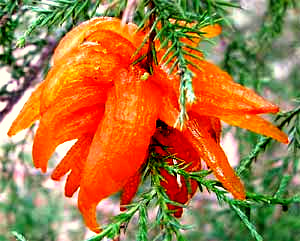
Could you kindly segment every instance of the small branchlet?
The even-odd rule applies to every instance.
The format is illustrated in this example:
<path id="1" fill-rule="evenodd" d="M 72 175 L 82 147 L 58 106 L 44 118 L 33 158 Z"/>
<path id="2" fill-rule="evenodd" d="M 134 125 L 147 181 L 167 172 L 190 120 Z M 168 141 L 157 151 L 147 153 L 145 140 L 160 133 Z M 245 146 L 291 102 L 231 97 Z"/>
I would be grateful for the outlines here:
<path id="1" fill-rule="evenodd" d="M 279 188 L 275 195 L 271 196 L 255 193 L 247 192 L 246 196 L 246 200 L 238 200 L 231 198 L 230 194 L 223 188 L 220 182 L 207 178 L 211 172 L 207 170 L 203 170 L 196 172 L 188 172 L 184 169 L 188 166 L 180 164 L 169 165 L 165 160 L 169 158 L 176 158 L 176 156 L 167 156 L 163 157 L 155 153 L 152 153 L 145 168 L 145 173 L 148 173 L 151 183 L 151 188 L 140 195 L 137 201 L 127 206 L 127 211 L 113 218 L 113 222 L 105 227 L 102 233 L 87 240 L 90 241 L 102 240 L 105 236 L 112 238 L 119 235 L 122 224 L 127 223 L 131 220 L 136 213 L 139 213 L 138 224 L 137 240 L 148 240 L 148 227 L 154 228 L 159 227 L 161 231 L 155 236 L 154 240 L 173 240 L 174 236 L 178 240 L 186 240 L 180 231 L 192 228 L 194 226 L 180 224 L 180 221 L 173 216 L 171 211 L 168 209 L 167 204 L 173 204 L 181 207 L 186 208 L 186 205 L 175 202 L 169 199 L 160 183 L 163 178 L 159 173 L 162 168 L 172 175 L 179 175 L 183 177 L 187 180 L 193 180 L 197 181 L 201 192 L 204 188 L 210 193 L 214 193 L 220 204 L 227 204 L 230 209 L 240 218 L 251 234 L 257 241 L 263 241 L 262 237 L 258 232 L 254 224 L 250 221 L 248 212 L 253 208 L 263 205 L 276 205 L 287 206 L 293 203 L 300 203 L 300 196 L 296 195 L 290 198 L 281 198 L 282 189 L 285 189 L 289 182 L 289 179 L 285 179 L 285 181 Z M 149 220 L 148 215 L 148 209 L 152 207 L 150 204 L 155 205 L 158 209 L 155 220 Z"/>
<path id="2" fill-rule="evenodd" d="M 74 24 L 80 19 L 87 19 L 92 17 L 95 15 L 97 7 L 98 7 L 101 1 L 97 1 L 93 5 L 91 1 L 71 0 L 51 0 L 49 1 L 36 1 L 36 3 L 31 5 L 24 6 L 24 8 L 28 9 L 37 15 L 36 19 L 27 29 L 23 35 L 17 42 L 17 47 L 23 47 L 25 44 L 28 38 L 36 29 L 44 27 L 55 26 L 62 25 L 70 20 Z M 91 12 L 91 17 L 86 13 L 89 11 Z"/>
<path id="3" fill-rule="evenodd" d="M 299 151 L 300 145 L 300 120 L 300 107 L 296 107 L 296 108 L 292 110 L 287 112 L 279 113 L 275 119 L 279 122 L 278 127 L 280 130 L 288 125 L 292 125 L 289 131 L 289 137 L 290 141 L 289 146 L 293 151 L 295 155 Z M 244 172 L 248 171 L 253 161 L 257 159 L 258 155 L 265 150 L 268 145 L 272 140 L 272 138 L 268 137 L 263 137 L 263 135 L 255 145 L 253 149 L 248 156 L 241 160 L 240 164 L 237 170 L 238 175 L 242 175 Z"/>
<path id="4" fill-rule="evenodd" d="M 185 105 L 195 103 L 196 99 L 192 83 L 193 75 L 190 66 L 198 68 L 193 62 L 193 59 L 200 59 L 203 54 L 195 44 L 195 40 L 203 39 L 205 33 L 200 30 L 201 28 L 211 24 L 214 24 L 222 20 L 226 11 L 225 9 L 229 7 L 238 7 L 230 2 L 218 1 L 195 1 L 191 2 L 183 1 L 176 1 L 154 0 L 149 2 L 151 14 L 145 14 L 140 24 L 140 29 L 144 28 L 147 23 L 151 22 L 150 30 L 140 48 L 149 40 L 153 40 L 150 36 L 153 36 L 153 32 L 156 32 L 154 40 L 160 42 L 159 48 L 155 51 L 159 51 L 164 48 L 166 51 L 160 60 L 160 64 L 167 66 L 169 70 L 169 74 L 175 74 L 179 75 L 180 81 L 180 95 L 178 100 L 180 107 L 180 113 L 178 117 L 177 124 L 183 126 L 184 122 L 188 117 Z M 196 54 L 189 50 L 196 51 Z M 155 16 L 155 20 L 150 18 Z"/>

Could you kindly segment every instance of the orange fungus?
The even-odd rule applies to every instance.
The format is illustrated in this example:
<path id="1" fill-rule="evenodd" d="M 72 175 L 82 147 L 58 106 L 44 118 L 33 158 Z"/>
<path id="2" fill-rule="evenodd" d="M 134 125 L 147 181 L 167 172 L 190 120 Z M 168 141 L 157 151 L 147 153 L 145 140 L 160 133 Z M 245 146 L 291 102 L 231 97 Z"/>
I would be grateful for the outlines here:
<path id="1" fill-rule="evenodd" d="M 51 177 L 56 181 L 69 172 L 65 187 L 65 195 L 70 197 L 79 189 L 78 206 L 88 227 L 95 232 L 102 231 L 96 220 L 96 207 L 100 201 L 114 193 L 122 190 L 121 203 L 122 210 L 130 203 L 136 192 L 141 178 L 141 167 L 149 155 L 149 146 L 161 156 L 175 156 L 164 158 L 168 165 L 185 165 L 188 172 L 201 170 L 201 159 L 205 161 L 216 177 L 236 199 L 245 199 L 245 192 L 243 184 L 230 165 L 225 154 L 220 145 L 221 126 L 220 120 L 273 138 L 284 143 L 288 142 L 287 136 L 273 125 L 257 114 L 278 112 L 278 107 L 259 96 L 253 91 L 234 82 L 228 74 L 204 59 L 201 53 L 195 52 L 201 59 L 192 59 L 201 68 L 189 67 L 194 72 L 193 83 L 196 101 L 187 105 L 189 118 L 180 129 L 175 123 L 180 111 L 178 101 L 179 96 L 180 76 L 168 73 L 169 66 L 161 65 L 155 66 L 152 76 L 144 68 L 145 62 L 132 65 L 133 61 L 146 53 L 148 44 L 134 58 L 133 55 L 144 39 L 146 32 L 136 32 L 137 26 L 133 24 L 122 25 L 120 19 L 104 17 L 90 20 L 81 24 L 72 30 L 61 40 L 54 54 L 54 64 L 45 79 L 33 93 L 10 128 L 8 135 L 11 136 L 28 127 L 35 121 L 41 120 L 34 139 L 33 150 L 33 163 L 45 173 L 48 161 L 58 145 L 69 140 L 77 139 L 77 141 L 54 170 Z M 197 183 L 169 173 L 161 169 L 161 184 L 172 203 L 168 205 L 176 217 L 181 217 L 183 207 L 174 204 L 185 204 L 197 190 Z M 205 38 L 214 37 L 222 31 L 218 24 L 201 29 Z M 157 55 L 159 61 L 166 52 L 161 49 Z M 159 43 L 154 44 L 159 48 Z"/>

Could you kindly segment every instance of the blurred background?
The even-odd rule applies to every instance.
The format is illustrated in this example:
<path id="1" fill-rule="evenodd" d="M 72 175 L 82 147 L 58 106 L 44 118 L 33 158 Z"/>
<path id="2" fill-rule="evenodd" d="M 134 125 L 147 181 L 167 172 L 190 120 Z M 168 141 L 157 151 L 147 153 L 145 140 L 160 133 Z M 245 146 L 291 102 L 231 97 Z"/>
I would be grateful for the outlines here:
<path id="1" fill-rule="evenodd" d="M 0 241 L 17 240 L 12 231 L 24 235 L 27 241 L 84 240 L 94 235 L 85 228 L 76 204 L 76 196 L 70 199 L 64 197 L 64 181 L 56 182 L 50 179 L 52 169 L 64 155 L 71 144 L 67 143 L 60 146 L 50 161 L 48 171 L 43 173 L 33 167 L 31 156 L 33 137 L 36 126 L 22 132 L 12 138 L 8 138 L 6 134 L 12 122 L 37 84 L 42 81 L 50 66 L 52 53 L 61 36 L 72 27 L 73 23 L 67 22 L 59 27 L 46 26 L 34 30 L 24 48 L 16 48 L 16 44 L 41 12 L 31 10 L 27 5 L 39 7 L 38 3 L 43 1 L 15 1 L 1 0 L 0 5 Z M 241 8 L 229 8 L 224 13 L 230 24 L 224 22 L 222 35 L 214 39 L 214 43 L 202 42 L 200 46 L 204 51 L 206 58 L 212 60 L 231 74 L 236 81 L 255 90 L 264 97 L 280 106 L 283 112 L 299 111 L 286 121 L 286 115 L 277 116 L 276 124 L 284 126 L 284 131 L 294 138 L 289 147 L 272 141 L 264 152 L 259 155 L 248 171 L 243 173 L 242 178 L 248 191 L 271 195 L 279 195 L 286 199 L 300 193 L 299 155 L 300 127 L 299 101 L 300 95 L 300 9 L 297 1 L 279 0 L 236 1 Z M 196 194 L 185 210 L 182 219 L 183 224 L 192 224 L 193 228 L 184 232 L 185 237 L 191 241 L 254 240 L 245 226 L 241 223 L 240 218 L 225 205 L 220 205 L 215 196 L 205 191 Z M 251 208 L 250 220 L 265 240 L 280 241 L 300 241 L 300 206 L 299 201 L 286 206 L 261 204 Z M 240 161 L 248 157 L 262 140 L 258 135 L 236 128 L 224 125 L 222 144 L 232 166 L 238 166 Z M 108 223 L 110 217 L 119 213 L 119 193 L 101 202 L 98 207 L 100 223 Z M 129 225 L 125 236 L 121 234 L 121 240 L 135 240 L 135 229 L 137 221 L 136 216 Z M 101 5 L 95 13 L 99 15 L 112 1 L 102 1 Z M 75 21 L 80 22 L 88 16 L 81 16 Z M 155 215 L 149 212 L 149 217 Z M 90 1 L 91 6 L 95 1 Z M 141 185 L 140 192 L 144 189 Z"/>

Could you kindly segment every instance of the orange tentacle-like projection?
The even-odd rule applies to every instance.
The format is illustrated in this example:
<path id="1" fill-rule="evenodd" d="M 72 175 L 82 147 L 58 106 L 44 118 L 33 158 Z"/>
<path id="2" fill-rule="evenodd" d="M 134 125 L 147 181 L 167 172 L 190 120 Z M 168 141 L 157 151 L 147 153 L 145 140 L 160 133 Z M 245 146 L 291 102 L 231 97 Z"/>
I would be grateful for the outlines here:
<path id="1" fill-rule="evenodd" d="M 139 185 L 141 165 L 147 160 L 149 146 L 156 142 L 155 151 L 162 156 L 170 155 L 177 158 L 165 157 L 167 164 L 187 164 L 186 171 L 196 171 L 201 169 L 200 159 L 204 160 L 215 176 L 236 199 L 245 199 L 245 192 L 243 184 L 230 165 L 225 154 L 219 144 L 221 129 L 220 120 L 273 138 L 284 143 L 288 142 L 287 136 L 273 125 L 257 115 L 263 113 L 275 113 L 279 110 L 277 106 L 269 102 L 250 90 L 234 82 L 228 74 L 204 59 L 202 54 L 188 48 L 202 60 L 191 59 L 199 68 L 188 66 L 194 72 L 193 86 L 196 97 L 195 102 L 187 104 L 187 110 L 189 117 L 181 127 L 175 125 L 180 110 L 178 102 L 179 96 L 180 77 L 176 73 L 168 74 L 168 66 L 161 65 L 155 66 L 152 76 L 145 69 L 145 60 L 133 66 L 132 62 L 147 52 L 147 43 L 135 57 L 133 55 L 142 42 L 147 33 L 143 32 L 136 32 L 137 26 L 133 24 L 122 25 L 120 20 L 113 18 L 96 18 L 81 24 L 72 30 L 61 40 L 54 54 L 53 65 L 45 79 L 33 93 L 10 128 L 8 135 L 11 136 L 28 127 L 35 121 L 41 120 L 35 136 L 33 148 L 33 160 L 36 167 L 46 171 L 48 160 L 58 145 L 68 140 L 77 139 L 77 141 L 52 173 L 52 178 L 56 181 L 69 172 L 65 187 L 65 196 L 71 196 L 79 189 L 78 205 L 87 226 L 96 233 L 101 230 L 96 219 L 96 206 L 103 199 L 116 192 L 123 190 L 121 205 L 130 203 Z M 170 199 L 178 203 L 185 204 L 196 190 L 196 182 L 172 175 L 161 169 L 162 179 L 161 183 Z M 206 27 L 200 30 L 206 33 L 205 37 L 213 37 L 221 32 L 220 25 Z M 168 205 L 176 217 L 181 216 L 182 207 L 175 205 Z M 189 39 L 182 39 L 183 43 L 195 45 L 201 40 L 192 35 Z M 165 50 L 160 50 L 157 55 L 159 61 L 165 53 Z M 186 182 L 191 182 L 187 187 Z"/>

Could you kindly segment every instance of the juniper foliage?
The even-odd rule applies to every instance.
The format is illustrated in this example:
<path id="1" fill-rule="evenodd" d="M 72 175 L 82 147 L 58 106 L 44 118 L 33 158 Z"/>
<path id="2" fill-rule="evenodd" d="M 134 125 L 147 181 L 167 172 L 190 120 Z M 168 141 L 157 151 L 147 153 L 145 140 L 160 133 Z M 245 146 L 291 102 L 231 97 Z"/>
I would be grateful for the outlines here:
<path id="1" fill-rule="evenodd" d="M 300 137 L 299 78 L 300 74 L 297 66 L 300 47 L 298 41 L 300 21 L 297 17 L 300 7 L 298 1 L 288 0 L 265 0 L 263 13 L 253 17 L 253 12 L 244 5 L 246 1 L 220 0 L 143 0 L 137 1 L 115 0 L 108 1 L 94 0 L 3 0 L 0 5 L 0 68 L 4 68 L 12 75 L 8 83 L 0 83 L 0 122 L 9 113 L 27 89 L 40 81 L 48 69 L 49 61 L 55 47 L 61 36 L 81 21 L 97 16 L 113 16 L 123 18 L 125 22 L 133 20 L 141 28 L 147 28 L 149 32 L 144 41 L 159 39 L 167 52 L 161 61 L 166 64 L 172 63 L 171 71 L 179 70 L 181 78 L 180 97 L 181 113 L 178 120 L 182 124 L 186 117 L 185 105 L 195 99 L 192 84 L 192 72 L 188 66 L 194 64 L 187 56 L 194 58 L 185 48 L 204 52 L 209 58 L 211 51 L 201 44 L 198 49 L 180 41 L 182 37 L 188 37 L 188 32 L 194 33 L 200 38 L 204 38 L 199 28 L 215 23 L 222 23 L 224 33 L 220 39 L 224 47 L 223 67 L 241 84 L 255 88 L 257 92 L 271 91 L 270 97 L 276 101 L 279 97 L 288 110 L 277 115 L 275 121 L 279 127 L 289 133 L 290 144 L 287 150 L 280 148 L 281 152 L 277 153 L 278 145 L 269 138 L 262 137 L 236 129 L 235 133 L 238 138 L 240 152 L 242 156 L 237 171 L 247 186 L 247 199 L 243 201 L 233 200 L 220 183 L 209 177 L 210 172 L 205 170 L 191 174 L 179 165 L 170 166 L 163 162 L 164 158 L 153 153 L 145 168 L 144 183 L 136 200 L 127 207 L 127 211 L 116 216 L 104 227 L 103 232 L 87 240 L 102 240 L 106 237 L 113 239 L 126 231 L 124 239 L 147 240 L 279 240 L 300 240 L 300 211 L 299 180 Z M 26 140 L 16 143 L 3 144 L 0 158 L 2 173 L 0 177 L 1 191 L 10 193 L 9 197 L 0 207 L 1 215 L 6 215 L 8 221 L 12 215 L 15 221 L 15 233 L 8 235 L 0 235 L 0 239 L 7 240 L 13 235 L 19 240 L 37 240 L 55 240 L 55 232 L 51 227 L 40 235 L 32 235 L 33 230 L 40 230 L 40 224 L 28 214 L 34 211 L 32 192 L 35 175 L 27 174 L 31 178 L 22 195 L 18 189 L 18 185 L 11 180 L 15 172 L 11 156 Z M 187 206 L 169 200 L 160 183 L 160 171 L 161 167 L 173 175 L 182 175 L 187 180 L 192 179 L 197 181 L 201 192 L 206 190 L 216 197 L 217 203 L 203 197 L 199 210 L 191 213 Z M 181 224 L 166 207 L 169 202 L 183 207 L 194 221 L 192 225 Z M 43 189 L 44 195 L 50 204 L 51 213 L 44 216 L 49 226 L 59 219 L 59 209 L 55 209 L 55 202 L 47 190 Z M 272 70 L 276 61 L 291 68 L 289 75 L 279 79 Z M 251 20 L 256 19 L 256 26 L 250 22 L 242 27 L 231 17 L 235 11 L 240 11 Z M 151 45 L 146 57 L 156 64 L 156 49 Z M 21 147 L 20 160 L 27 160 L 26 153 Z M 182 20 L 196 25 L 183 25 L 178 23 Z M 6 230 L 10 224 L 0 226 L 0 230 Z M 129 228 L 133 225 L 138 226 L 135 233 Z M 291 65 L 285 59 L 292 59 L 295 64 Z M 156 209 L 155 217 L 148 215 Z M 28 227 L 28 219 L 32 223 Z M 170 17 L 175 22 L 169 22 Z M 24 207 L 23 212 L 18 209 Z M 43 178 L 38 176 L 39 181 Z"/>

